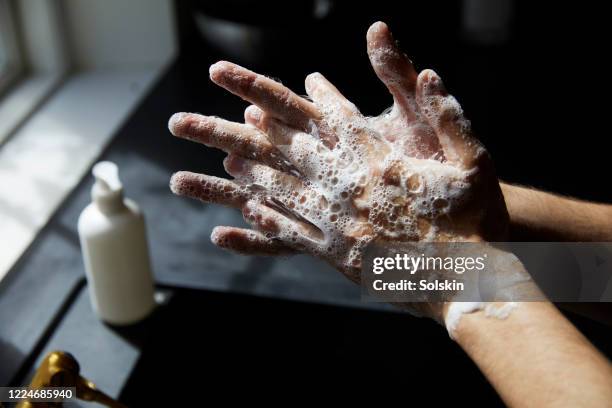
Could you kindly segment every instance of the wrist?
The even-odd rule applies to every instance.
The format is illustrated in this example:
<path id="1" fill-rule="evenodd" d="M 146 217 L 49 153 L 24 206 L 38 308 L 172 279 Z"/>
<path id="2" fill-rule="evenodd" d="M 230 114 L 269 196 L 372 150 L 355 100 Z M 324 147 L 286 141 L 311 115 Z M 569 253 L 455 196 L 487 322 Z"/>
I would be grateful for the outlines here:
<path id="1" fill-rule="evenodd" d="M 545 300 L 545 296 L 539 290 L 519 259 L 512 253 L 502 248 L 485 243 L 485 255 L 488 260 L 487 269 L 483 271 L 487 277 L 478 278 L 478 283 L 472 282 L 472 285 L 477 284 L 477 288 L 468 295 L 451 298 L 441 306 L 440 318 L 449 333 L 450 337 L 454 339 L 461 322 L 469 315 L 478 315 L 495 320 L 505 320 L 517 306 L 519 301 Z"/>
<path id="2" fill-rule="evenodd" d="M 497 320 L 502 321 L 509 317 L 513 310 L 518 306 L 518 302 L 503 302 L 446 302 L 442 309 L 442 314 L 443 322 L 451 338 L 459 343 L 474 329 L 474 323 L 484 319 Z"/>

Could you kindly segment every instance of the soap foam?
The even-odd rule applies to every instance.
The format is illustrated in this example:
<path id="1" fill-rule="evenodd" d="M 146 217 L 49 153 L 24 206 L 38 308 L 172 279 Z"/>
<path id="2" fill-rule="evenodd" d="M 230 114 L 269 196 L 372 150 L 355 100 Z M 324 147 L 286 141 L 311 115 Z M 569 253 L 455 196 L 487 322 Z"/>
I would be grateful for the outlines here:
<path id="1" fill-rule="evenodd" d="M 362 116 L 353 104 L 327 95 L 322 103 L 317 97 L 315 102 L 323 120 L 308 122 L 308 133 L 287 128 L 290 134 L 278 136 L 281 140 L 274 143 L 284 158 L 278 158 L 280 164 L 290 167 L 283 159 L 290 159 L 297 169 L 283 173 L 252 163 L 242 171 L 227 171 L 235 177 L 239 188 L 210 177 L 199 181 L 203 184 L 197 188 L 203 201 L 232 203 L 248 200 L 271 207 L 293 222 L 285 224 L 288 230 L 279 229 L 276 235 L 268 231 L 266 235 L 328 260 L 335 266 L 353 276 L 360 274 L 362 252 L 370 241 L 434 241 L 448 239 L 441 235 L 441 223 L 448 223 L 469 194 L 475 169 L 467 170 L 449 163 L 439 148 L 435 152 L 427 145 L 436 134 L 414 104 L 415 121 L 402 120 L 400 111 L 392 109 L 375 118 Z M 181 194 L 194 192 L 194 186 L 181 178 L 173 178 L 172 190 Z M 224 140 L 234 137 L 217 128 L 205 133 Z M 460 107 L 453 97 L 442 100 L 462 118 Z M 171 117 L 169 127 L 175 129 L 185 122 L 185 115 Z M 335 145 L 331 147 L 323 142 L 330 132 L 334 132 Z M 427 157 L 411 154 L 407 145 L 419 152 L 429 152 Z M 210 72 L 217 76 L 217 67 Z M 219 191 L 225 199 L 219 200 Z M 381 54 L 380 58 L 393 58 Z M 304 238 L 304 231 L 311 231 Z M 259 211 L 255 206 L 251 212 Z M 197 123 L 191 126 L 204 126 Z"/>
<path id="2" fill-rule="evenodd" d="M 332 148 L 328 148 L 315 136 L 320 131 L 315 123 L 310 123 L 311 130 L 307 133 L 294 130 L 292 135 L 282 135 L 285 144 L 276 144 L 281 153 L 299 165 L 300 174 L 294 174 L 294 181 L 288 183 L 286 174 L 262 170 L 264 166 L 254 165 L 245 172 L 230 172 L 239 184 L 247 185 L 255 201 L 266 202 L 272 197 L 288 211 L 306 219 L 321 232 L 320 237 L 300 241 L 307 252 L 326 259 L 344 271 L 356 276 L 360 271 L 363 248 L 374 239 L 394 241 L 435 241 L 438 237 L 438 220 L 450 218 L 454 210 L 461 205 L 470 189 L 470 178 L 473 172 L 464 170 L 435 158 L 419 159 L 407 155 L 402 145 L 413 130 L 407 125 L 395 143 L 386 139 L 371 127 L 372 119 L 356 114 L 349 121 L 336 109 L 329 106 L 318 106 L 326 120 L 326 125 L 336 133 L 339 142 Z M 298 240 L 288 231 L 279 231 L 278 238 L 295 244 Z"/>
<path id="3" fill-rule="evenodd" d="M 485 317 L 492 317 L 503 320 L 507 318 L 514 309 L 519 306 L 517 302 L 505 302 L 500 305 L 489 302 L 451 302 L 448 308 L 445 320 L 445 325 L 449 334 L 452 339 L 455 339 L 455 333 L 461 319 L 464 314 L 473 313 L 484 309 Z"/>

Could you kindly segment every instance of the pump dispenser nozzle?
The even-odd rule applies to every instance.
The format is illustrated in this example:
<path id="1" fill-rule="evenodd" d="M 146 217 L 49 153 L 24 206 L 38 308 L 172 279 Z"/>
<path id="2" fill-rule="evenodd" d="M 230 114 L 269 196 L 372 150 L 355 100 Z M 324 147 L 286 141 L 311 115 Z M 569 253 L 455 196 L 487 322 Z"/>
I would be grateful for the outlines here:
<path id="1" fill-rule="evenodd" d="M 119 178 L 118 168 L 115 163 L 108 161 L 102 161 L 93 166 L 92 172 L 95 178 L 95 182 L 92 188 L 92 199 L 98 206 L 102 212 L 107 213 L 118 211 L 124 208 L 123 199 L 123 187 Z"/>
<path id="2" fill-rule="evenodd" d="M 116 191 L 122 189 L 122 185 L 119 178 L 118 173 L 118 168 L 116 164 L 112 162 L 108 161 L 102 161 L 94 165 L 92 171 L 97 183 L 100 183 L 101 187 L 109 191 Z"/>

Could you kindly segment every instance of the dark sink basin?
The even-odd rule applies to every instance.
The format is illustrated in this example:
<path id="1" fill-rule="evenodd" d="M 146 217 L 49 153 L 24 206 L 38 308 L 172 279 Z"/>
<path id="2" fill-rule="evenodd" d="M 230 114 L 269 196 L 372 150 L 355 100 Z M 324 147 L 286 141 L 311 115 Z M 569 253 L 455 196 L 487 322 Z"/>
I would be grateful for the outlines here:
<path id="1" fill-rule="evenodd" d="M 226 407 L 231 403 L 282 403 L 292 405 L 297 402 L 309 401 L 318 405 L 326 401 L 359 402 L 371 397 L 380 402 L 391 398 L 401 400 L 405 404 L 425 398 L 433 405 L 440 403 L 477 403 L 487 406 L 502 405 L 499 399 L 475 366 L 448 337 L 443 328 L 430 321 L 399 313 L 379 312 L 194 290 L 177 290 L 155 316 L 135 333 L 124 334 L 139 339 L 142 355 L 119 399 L 130 407 L 171 406 L 217 406 L 220 398 Z"/>

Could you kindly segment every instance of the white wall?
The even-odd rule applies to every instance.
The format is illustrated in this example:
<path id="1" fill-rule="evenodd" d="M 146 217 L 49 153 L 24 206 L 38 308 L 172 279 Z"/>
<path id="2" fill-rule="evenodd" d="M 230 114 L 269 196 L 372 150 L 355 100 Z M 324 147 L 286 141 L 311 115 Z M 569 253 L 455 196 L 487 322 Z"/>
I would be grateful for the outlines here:
<path id="1" fill-rule="evenodd" d="M 62 0 L 66 18 L 66 29 L 70 44 L 70 49 L 73 66 L 80 69 L 101 68 L 141 68 L 165 62 L 174 56 L 177 50 L 177 43 L 175 31 L 174 8 L 172 0 Z"/>
<path id="2" fill-rule="evenodd" d="M 67 56 L 67 47 L 64 41 L 63 27 L 58 23 L 62 21 L 61 10 L 57 1 L 20 0 L 17 4 L 20 20 L 22 45 L 27 68 L 38 73 L 63 73 L 69 64 Z"/>

